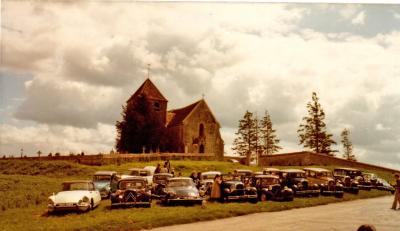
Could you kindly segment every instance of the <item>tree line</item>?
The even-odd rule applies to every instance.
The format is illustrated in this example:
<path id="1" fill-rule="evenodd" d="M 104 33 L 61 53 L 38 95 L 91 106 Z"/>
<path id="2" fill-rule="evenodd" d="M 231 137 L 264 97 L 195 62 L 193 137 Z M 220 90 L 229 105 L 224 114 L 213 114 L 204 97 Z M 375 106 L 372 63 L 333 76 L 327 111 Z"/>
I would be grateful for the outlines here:
<path id="1" fill-rule="evenodd" d="M 271 155 L 283 148 L 279 144 L 280 141 L 276 134 L 276 130 L 273 129 L 273 125 L 268 111 L 266 111 L 264 116 L 260 121 L 252 112 L 246 111 L 242 119 L 239 120 L 239 124 L 233 144 L 232 150 L 241 156 L 246 156 L 248 164 L 252 158 L 257 158 L 263 155 Z M 332 145 L 338 144 L 333 139 L 333 135 L 328 133 L 325 121 L 325 113 L 315 92 L 313 92 L 311 101 L 306 104 L 308 113 L 302 120 L 297 131 L 299 139 L 299 144 L 305 148 L 314 152 L 334 156 L 338 150 L 332 149 Z M 343 157 L 348 160 L 356 161 L 355 155 L 353 153 L 353 146 L 350 140 L 350 131 L 346 127 L 341 133 L 341 141 L 344 151 Z"/>

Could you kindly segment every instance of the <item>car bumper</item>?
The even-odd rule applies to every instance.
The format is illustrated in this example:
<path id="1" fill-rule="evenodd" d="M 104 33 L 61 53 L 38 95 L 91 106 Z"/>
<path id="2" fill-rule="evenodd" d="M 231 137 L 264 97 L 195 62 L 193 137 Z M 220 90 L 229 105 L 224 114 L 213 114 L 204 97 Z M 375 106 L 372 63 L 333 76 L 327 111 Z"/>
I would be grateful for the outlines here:
<path id="1" fill-rule="evenodd" d="M 359 190 L 359 188 L 357 187 L 343 187 L 343 191 L 346 192 L 357 194 L 358 194 Z"/>
<path id="2" fill-rule="evenodd" d="M 236 201 L 242 200 L 257 199 L 258 199 L 257 195 L 242 195 L 238 196 L 234 195 L 236 196 L 227 196 L 226 199 L 230 201 L 233 201 L 238 200 Z"/>
<path id="3" fill-rule="evenodd" d="M 295 195 L 298 196 L 302 196 L 315 195 L 320 193 L 320 190 L 318 189 L 314 189 L 316 190 L 301 190 L 295 191 Z"/>
<path id="4" fill-rule="evenodd" d="M 167 202 L 170 203 L 194 203 L 192 204 L 197 203 L 202 203 L 204 199 L 202 198 L 174 198 L 170 199 L 167 199 Z"/>
<path id="5" fill-rule="evenodd" d="M 335 191 L 325 190 L 321 192 L 321 195 L 328 196 L 341 195 L 345 192 L 340 190 Z"/>
<path id="6" fill-rule="evenodd" d="M 114 207 L 122 207 L 126 206 L 126 207 L 147 206 L 151 205 L 151 202 L 147 201 L 148 202 L 126 202 L 112 203 L 111 206 Z"/>
<path id="7" fill-rule="evenodd" d="M 81 205 L 72 205 L 64 204 L 60 204 L 58 205 L 48 205 L 48 210 L 49 212 L 64 211 L 86 211 L 91 208 L 89 204 Z"/>
<path id="8" fill-rule="evenodd" d="M 358 185 L 358 188 L 361 190 L 366 190 L 371 191 L 369 190 L 373 189 L 373 186 L 367 185 Z"/>

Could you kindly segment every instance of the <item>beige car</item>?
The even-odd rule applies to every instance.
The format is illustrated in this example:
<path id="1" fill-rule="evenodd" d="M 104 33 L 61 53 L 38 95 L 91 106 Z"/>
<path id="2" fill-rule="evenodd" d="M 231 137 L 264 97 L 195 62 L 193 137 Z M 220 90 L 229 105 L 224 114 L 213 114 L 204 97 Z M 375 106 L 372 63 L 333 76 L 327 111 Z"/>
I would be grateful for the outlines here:
<path id="1" fill-rule="evenodd" d="M 340 198 L 344 197 L 343 196 L 343 185 L 339 182 L 335 180 L 331 171 L 326 169 L 320 168 L 304 168 L 303 170 L 305 171 L 307 179 L 310 183 L 311 184 L 316 184 L 319 186 L 321 195 L 329 196 L 331 195 Z"/>

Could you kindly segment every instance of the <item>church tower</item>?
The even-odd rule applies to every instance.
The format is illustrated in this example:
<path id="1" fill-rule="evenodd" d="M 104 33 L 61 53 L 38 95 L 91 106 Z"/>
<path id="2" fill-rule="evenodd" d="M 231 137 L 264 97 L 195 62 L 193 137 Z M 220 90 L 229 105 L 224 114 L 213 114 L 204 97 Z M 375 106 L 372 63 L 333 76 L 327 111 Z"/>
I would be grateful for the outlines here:
<path id="1" fill-rule="evenodd" d="M 166 124 L 167 109 L 167 105 L 168 101 L 161 93 L 149 78 L 147 78 L 144 82 L 134 94 L 127 100 L 128 105 L 130 101 L 135 100 L 142 96 L 146 96 L 146 97 L 149 102 L 151 107 L 159 117 L 160 120 L 162 124 Z"/>

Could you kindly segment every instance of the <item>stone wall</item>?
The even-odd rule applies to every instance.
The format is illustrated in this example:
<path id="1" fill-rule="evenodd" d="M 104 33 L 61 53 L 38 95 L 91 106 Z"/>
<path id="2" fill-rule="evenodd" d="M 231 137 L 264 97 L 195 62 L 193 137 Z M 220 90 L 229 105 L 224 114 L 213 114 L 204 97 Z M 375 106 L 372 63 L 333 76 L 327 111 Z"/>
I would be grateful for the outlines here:
<path id="1" fill-rule="evenodd" d="M 82 164 L 89 165 L 95 165 L 99 166 L 101 165 L 116 164 L 120 164 L 128 162 L 153 161 L 178 160 L 216 160 L 215 154 L 213 153 L 194 154 L 190 153 L 155 153 L 153 154 L 110 154 L 101 155 L 69 156 L 57 156 L 50 157 L 46 156 L 40 157 L 12 158 L 14 160 L 39 160 L 48 161 L 57 160 L 70 161 Z"/>
<path id="2" fill-rule="evenodd" d="M 327 156 L 327 155 L 309 152 L 297 152 L 293 153 L 279 154 L 267 156 L 261 156 L 259 160 L 259 165 L 262 166 L 305 166 L 316 165 L 325 166 L 330 165 L 346 167 L 359 168 L 373 170 L 378 170 L 394 172 L 399 171 L 399 170 L 392 169 L 375 165 L 359 162 L 354 161 L 350 161 L 343 159 L 335 157 Z"/>

